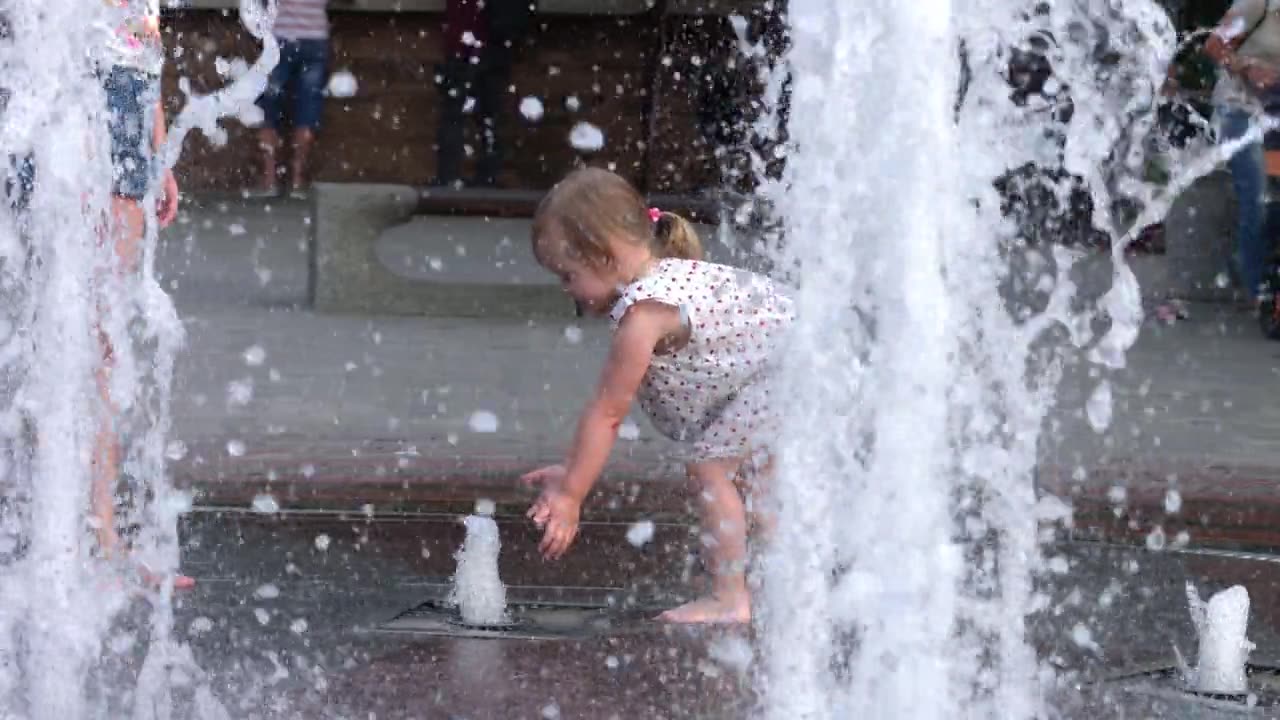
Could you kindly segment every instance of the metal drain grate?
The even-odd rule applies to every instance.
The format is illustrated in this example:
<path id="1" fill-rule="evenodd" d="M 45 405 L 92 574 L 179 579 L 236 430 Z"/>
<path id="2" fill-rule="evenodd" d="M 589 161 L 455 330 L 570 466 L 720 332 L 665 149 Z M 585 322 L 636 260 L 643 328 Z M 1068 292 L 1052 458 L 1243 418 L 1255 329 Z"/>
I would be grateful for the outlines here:
<path id="1" fill-rule="evenodd" d="M 572 639 L 640 633 L 653 630 L 659 627 L 652 620 L 661 610 L 634 608 L 623 609 L 601 605 L 577 605 L 560 602 L 517 602 L 508 604 L 509 623 L 480 626 L 465 623 L 453 606 L 441 599 L 430 599 L 377 626 L 376 631 L 392 633 L 469 638 L 515 639 L 535 640 Z"/>
<path id="2" fill-rule="evenodd" d="M 1129 694 L 1148 698 L 1172 705 L 1218 711 L 1233 714 L 1260 712 L 1280 708 L 1280 667 L 1253 665 L 1247 665 L 1249 693 L 1242 695 L 1199 694 L 1186 690 L 1179 670 L 1172 666 L 1163 666 L 1112 677 L 1107 683 Z"/>

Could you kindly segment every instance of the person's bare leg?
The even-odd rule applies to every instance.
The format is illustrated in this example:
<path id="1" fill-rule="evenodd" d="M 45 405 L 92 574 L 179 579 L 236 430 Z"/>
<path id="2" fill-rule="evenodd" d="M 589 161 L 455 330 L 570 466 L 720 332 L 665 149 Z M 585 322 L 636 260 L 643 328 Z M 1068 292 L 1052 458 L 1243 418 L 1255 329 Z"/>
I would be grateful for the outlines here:
<path id="1" fill-rule="evenodd" d="M 98 333 L 99 342 L 103 357 L 103 365 L 95 374 L 100 403 L 92 457 L 91 478 L 91 507 L 99 548 L 104 557 L 112 558 L 119 549 L 120 539 L 114 527 L 114 499 L 120 464 L 120 452 L 118 440 L 113 424 L 114 410 L 111 403 L 109 388 L 111 355 L 109 343 L 103 334 Z"/>
<path id="2" fill-rule="evenodd" d="M 769 505 L 769 495 L 774 473 L 774 465 L 772 456 L 762 454 L 744 463 L 743 468 L 738 474 L 740 488 L 746 500 L 746 508 L 751 527 L 754 531 L 753 537 L 767 541 L 771 539 L 776 525 L 776 517 Z"/>
<path id="3" fill-rule="evenodd" d="M 94 375 L 100 401 L 92 458 L 91 481 L 91 511 L 95 520 L 97 536 L 102 553 L 110 558 L 118 549 L 119 539 L 114 527 L 114 497 L 119 475 L 120 457 L 119 439 L 113 422 L 117 411 L 110 395 L 110 380 L 114 352 L 106 333 L 99 327 L 96 332 L 103 364 Z M 140 203 L 135 200 L 116 196 L 112 198 L 109 232 L 120 274 L 128 274 L 137 266 L 145 219 Z"/>
<path id="4" fill-rule="evenodd" d="M 699 497 L 705 553 L 712 580 L 711 594 L 663 613 L 659 619 L 670 622 L 687 623 L 745 623 L 751 620 L 750 599 L 746 582 L 746 514 L 742 498 L 732 478 L 742 464 L 741 459 L 724 459 L 690 464 L 687 470 Z"/>
<path id="5" fill-rule="evenodd" d="M 290 187 L 292 192 L 304 191 L 309 186 L 309 159 L 316 135 L 311 128 L 298 128 L 293 133 L 291 150 Z"/>
<path id="6" fill-rule="evenodd" d="M 120 440 L 114 423 L 118 410 L 111 397 L 110 382 L 115 352 L 105 331 L 99 326 L 96 331 L 103 363 L 94 376 L 101 401 L 92 457 L 91 478 L 91 508 L 100 549 L 104 557 L 111 558 L 122 552 L 121 541 L 115 527 L 115 494 L 119 478 L 121 459 Z M 110 229 L 119 274 L 128 275 L 137 271 L 141 258 L 141 243 L 144 232 L 145 216 L 140 203 L 136 200 L 116 196 L 112 198 Z M 160 581 L 149 569 L 139 566 L 138 570 L 143 582 L 151 586 L 159 585 Z M 174 587 L 179 589 L 193 587 L 193 578 L 178 574 L 174 579 Z"/>
<path id="7" fill-rule="evenodd" d="M 258 131 L 258 141 L 261 160 L 261 174 L 259 182 L 261 191 L 273 191 L 278 185 L 278 167 L 277 157 L 280 146 L 280 137 L 274 128 L 264 127 Z"/>

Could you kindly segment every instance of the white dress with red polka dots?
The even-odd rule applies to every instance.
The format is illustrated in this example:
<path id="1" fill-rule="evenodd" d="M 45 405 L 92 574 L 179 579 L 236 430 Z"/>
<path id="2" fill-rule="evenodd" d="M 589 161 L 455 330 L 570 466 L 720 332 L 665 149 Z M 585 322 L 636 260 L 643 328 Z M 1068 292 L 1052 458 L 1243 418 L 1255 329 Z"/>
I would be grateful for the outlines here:
<path id="1" fill-rule="evenodd" d="M 633 303 L 652 300 L 678 308 L 690 332 L 689 343 L 672 353 L 655 355 L 638 391 L 638 400 L 657 430 L 678 443 L 685 460 L 739 457 L 763 445 L 764 434 L 770 429 L 774 417 L 769 402 L 769 386 L 776 364 L 776 353 L 794 317 L 792 300 L 771 279 L 752 272 L 713 263 L 679 259 L 663 259 L 643 277 L 625 287 L 610 314 L 615 330 Z"/>

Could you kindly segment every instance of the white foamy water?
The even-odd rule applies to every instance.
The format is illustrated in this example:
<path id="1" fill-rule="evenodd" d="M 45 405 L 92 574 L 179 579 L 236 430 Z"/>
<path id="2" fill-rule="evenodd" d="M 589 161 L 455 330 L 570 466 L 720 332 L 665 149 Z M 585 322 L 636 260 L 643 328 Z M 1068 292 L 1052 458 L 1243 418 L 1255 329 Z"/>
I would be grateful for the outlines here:
<path id="1" fill-rule="evenodd" d="M 451 600 L 458 608 L 463 621 L 469 624 L 482 626 L 499 624 L 507 620 L 505 587 L 499 575 L 498 560 L 501 544 L 497 525 L 490 516 L 472 515 L 463 519 L 466 530 L 464 544 L 455 556 L 457 563 Z"/>
<path id="2" fill-rule="evenodd" d="M 0 126 L 0 158 L 32 158 L 35 182 L 26 208 L 0 204 L 0 290 L 7 322 L 0 323 L 0 363 L 5 384 L 0 395 L 0 440 L 3 444 L 4 505 L 0 513 L 0 535 L 14 551 L 0 558 L 0 717 L 61 720 L 103 717 L 225 717 L 187 648 L 172 636 L 171 584 L 149 591 L 150 620 L 134 639 L 114 624 L 143 565 L 161 577 L 172 577 L 178 566 L 177 517 L 190 503 L 171 489 L 165 466 L 173 362 L 184 335 L 177 314 L 154 274 L 158 182 L 142 203 L 149 218 L 136 273 L 123 266 L 103 234 L 110 201 L 111 171 L 104 93 L 85 50 L 104 43 L 104 28 L 112 27 L 106 3 L 17 0 L 0 8 L 12 32 L 0 45 L 1 83 L 11 96 Z M 98 556 L 88 520 L 93 439 L 109 417 L 122 441 L 121 473 L 131 484 L 133 502 L 120 510 L 117 525 L 136 529 L 126 540 L 133 550 L 109 563 Z M 165 167 L 174 164 L 184 135 L 192 127 L 214 128 L 219 117 L 245 112 L 246 88 L 262 86 L 278 55 L 268 33 L 275 5 L 245 0 L 242 7 L 257 37 L 265 37 L 266 53 L 225 91 L 188 100 L 157 160 Z M 112 407 L 106 407 L 94 380 L 103 363 L 97 332 L 109 339 L 115 355 L 109 384 Z M 196 708 L 175 708 L 171 686 L 180 675 L 195 689 Z M 146 655 L 141 665 L 109 648 L 137 645 Z"/>
<path id="3" fill-rule="evenodd" d="M 1189 582 L 1185 588 L 1189 609 L 1198 638 L 1197 666 L 1193 668 L 1184 668 L 1185 678 L 1188 687 L 1199 692 L 1227 694 L 1242 694 L 1248 691 L 1246 668 L 1248 656 L 1255 647 L 1247 638 L 1250 598 L 1245 586 L 1237 585 L 1215 594 L 1207 601 L 1202 600 L 1197 589 Z"/>
<path id="4" fill-rule="evenodd" d="M 1100 432 L 1111 415 L 1106 372 L 1121 367 L 1141 321 L 1138 287 L 1123 258 L 1123 245 L 1143 224 L 1159 217 L 1179 184 L 1208 169 L 1203 146 L 1165 190 L 1137 182 L 1173 35 L 1162 10 L 1150 1 L 1051 3 L 1038 15 L 1022 2 L 791 0 L 791 47 L 784 70 L 765 76 L 767 96 L 777 97 L 788 71 L 791 85 L 786 173 L 780 182 L 765 181 L 763 193 L 786 221 L 775 260 L 797 285 L 798 320 L 784 360 L 775 484 L 776 536 L 765 562 L 758 616 L 763 627 L 762 714 L 775 718 L 870 718 L 1043 717 L 1054 673 L 1038 659 L 1025 634 L 1037 574 L 1066 565 L 1044 562 L 1039 548 L 1034 473 L 1043 420 L 1054 404 L 1064 353 L 1082 353 L 1102 377 L 1086 412 Z M 1073 268 L 1083 253 L 1028 243 L 1003 216 L 993 181 L 1028 163 L 1064 167 L 1082 178 L 1095 206 L 1095 225 L 1113 235 L 1110 291 L 1080 299 Z M 1069 91 L 1075 110 L 1069 119 L 1052 111 L 1052 98 L 1015 104 L 1007 81 L 1009 53 L 1035 33 L 1061 39 L 1045 51 L 1057 75 L 1045 92 Z M 1062 628 L 1063 637 L 1090 638 L 1088 627 Z M 765 117 L 755 131 L 768 137 L 771 118 Z M 1117 210 L 1121 198 L 1131 200 L 1135 213 Z"/>

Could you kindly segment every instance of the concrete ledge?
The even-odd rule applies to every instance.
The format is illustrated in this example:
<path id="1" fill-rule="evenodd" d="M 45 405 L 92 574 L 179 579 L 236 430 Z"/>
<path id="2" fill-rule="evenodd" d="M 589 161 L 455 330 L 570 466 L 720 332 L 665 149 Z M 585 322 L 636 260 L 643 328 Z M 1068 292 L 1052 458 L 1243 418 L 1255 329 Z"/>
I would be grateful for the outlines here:
<path id="1" fill-rule="evenodd" d="M 651 12 L 651 3 L 647 0 L 537 0 L 537 13 L 543 15 L 610 15 L 631 16 Z M 439 13 L 445 10 L 447 0 L 334 0 L 330 3 L 329 12 L 420 12 Z M 669 15 L 711 15 L 748 14 L 764 5 L 764 0 L 669 0 L 665 12 Z M 187 0 L 180 7 L 170 11 L 193 9 L 236 9 L 239 5 L 238 0 Z"/>
<path id="2" fill-rule="evenodd" d="M 472 317 L 483 316 L 573 316 L 573 306 L 555 286 L 486 282 L 481 281 L 438 283 L 407 278 L 390 271 L 378 258 L 377 244 L 386 229 L 410 221 L 419 207 L 420 193 L 415 187 L 393 185 L 320 183 L 313 188 L 310 265 L 310 296 L 313 307 L 320 312 L 419 314 Z"/>
<path id="3" fill-rule="evenodd" d="M 547 191 L 474 188 L 430 187 L 419 191 L 418 213 L 425 215 L 453 215 L 516 218 L 532 218 Z M 749 199 L 739 194 L 725 193 L 719 197 L 664 194 L 657 193 L 648 195 L 649 204 L 680 215 L 695 222 L 714 225 L 720 221 L 720 208 L 726 204 L 736 207 Z"/>
<path id="4" fill-rule="evenodd" d="M 398 185 L 319 183 L 313 188 L 309 288 L 312 307 L 320 312 L 481 317 L 573 317 L 574 307 L 553 277 L 537 266 L 528 246 L 527 222 L 543 192 L 429 189 Z M 710 260 L 759 270 L 768 265 L 754 251 L 753 229 L 728 226 L 717 229 L 704 221 L 717 217 L 720 203 L 734 200 L 665 195 L 653 195 L 649 202 L 694 219 Z M 390 255 L 402 258 L 417 257 L 430 260 L 431 269 L 408 266 L 393 269 L 381 260 L 380 248 L 394 248 Z"/>

